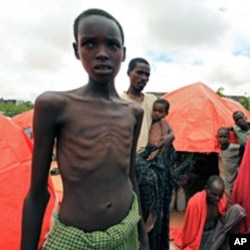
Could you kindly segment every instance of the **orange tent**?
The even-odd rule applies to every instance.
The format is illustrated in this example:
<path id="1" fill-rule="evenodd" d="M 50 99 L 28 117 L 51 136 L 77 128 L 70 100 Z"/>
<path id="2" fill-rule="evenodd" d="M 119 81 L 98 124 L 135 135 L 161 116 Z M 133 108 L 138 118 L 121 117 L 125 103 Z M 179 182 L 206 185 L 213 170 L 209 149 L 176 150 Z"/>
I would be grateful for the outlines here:
<path id="1" fill-rule="evenodd" d="M 241 111 L 246 115 L 249 120 L 250 120 L 250 111 L 248 110 L 240 103 L 234 100 L 227 98 L 222 98 L 223 101 L 226 106 L 230 109 L 232 114 L 233 114 L 234 111 Z"/>
<path id="2" fill-rule="evenodd" d="M 17 124 L 22 128 L 24 129 L 27 128 L 32 128 L 33 119 L 33 115 L 34 111 L 32 108 L 32 110 L 26 111 L 13 117 L 12 116 L 12 121 L 13 121 Z"/>
<path id="3" fill-rule="evenodd" d="M 232 118 L 232 112 L 224 103 L 221 97 L 206 85 L 200 82 L 191 84 L 164 95 L 162 98 L 167 99 L 170 103 L 170 111 L 167 119 L 173 128 L 175 135 L 174 145 L 177 151 L 208 153 L 213 152 L 219 152 L 219 147 L 216 136 L 217 129 L 222 126 L 233 126 L 234 122 Z"/>
<path id="4" fill-rule="evenodd" d="M 32 147 L 33 147 L 31 142 L 20 127 L 15 124 L 4 116 L 0 114 L 0 171 L 0 181 L 1 185 L 0 192 L 0 202 L 1 206 L 0 219 L 0 249 L 16 250 L 20 250 L 21 223 L 23 202 L 28 190 L 30 183 L 31 169 Z M 40 242 L 40 244 L 43 242 L 45 235 L 48 231 L 50 226 L 52 213 L 55 203 L 55 194 L 51 180 L 49 178 L 48 185 L 51 196 L 50 200 L 48 204 L 44 219 Z"/>

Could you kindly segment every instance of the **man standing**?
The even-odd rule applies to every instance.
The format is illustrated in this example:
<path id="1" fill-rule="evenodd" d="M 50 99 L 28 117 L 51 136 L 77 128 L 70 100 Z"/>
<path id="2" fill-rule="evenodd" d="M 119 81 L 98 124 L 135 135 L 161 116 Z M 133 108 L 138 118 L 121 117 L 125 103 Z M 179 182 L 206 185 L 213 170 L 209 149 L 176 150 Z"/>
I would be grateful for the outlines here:
<path id="1" fill-rule="evenodd" d="M 128 74 L 130 81 L 130 85 L 127 91 L 122 93 L 121 97 L 126 100 L 130 102 L 138 103 L 144 110 L 144 115 L 141 130 L 138 141 L 137 146 L 137 153 L 142 152 L 146 146 L 148 142 L 148 134 L 151 126 L 152 120 L 152 116 L 151 118 L 153 103 L 157 99 L 154 95 L 146 93 L 141 93 L 149 80 L 150 74 L 150 66 L 147 60 L 140 58 L 134 58 L 129 62 L 127 74 Z"/>
<path id="2" fill-rule="evenodd" d="M 150 72 L 150 65 L 144 58 L 134 58 L 129 62 L 127 74 L 128 74 L 130 81 L 130 85 L 127 91 L 120 96 L 127 101 L 139 104 L 144 110 L 144 115 L 137 145 L 136 176 L 138 184 L 142 211 L 145 223 L 147 220 L 152 227 L 146 227 L 149 238 L 150 249 L 152 250 L 169 249 L 169 212 L 168 214 L 169 208 L 172 186 L 169 164 L 161 163 L 152 161 L 156 155 L 152 152 L 145 158 L 143 153 L 146 153 L 145 148 L 148 143 L 149 133 L 152 123 L 152 115 L 153 105 L 157 98 L 151 94 L 141 93 L 149 80 Z M 170 133 L 165 132 L 157 142 L 152 146 L 156 149 L 166 145 L 170 145 L 175 138 L 172 129 Z M 161 204 L 161 212 L 162 216 L 149 216 L 147 212 L 149 207 L 153 207 L 157 203 Z M 155 189 L 162 194 L 160 200 L 154 195 Z M 161 168 L 160 174 L 159 172 L 158 168 Z M 151 178 L 153 174 L 156 178 Z M 149 198 L 153 196 L 153 200 Z"/>

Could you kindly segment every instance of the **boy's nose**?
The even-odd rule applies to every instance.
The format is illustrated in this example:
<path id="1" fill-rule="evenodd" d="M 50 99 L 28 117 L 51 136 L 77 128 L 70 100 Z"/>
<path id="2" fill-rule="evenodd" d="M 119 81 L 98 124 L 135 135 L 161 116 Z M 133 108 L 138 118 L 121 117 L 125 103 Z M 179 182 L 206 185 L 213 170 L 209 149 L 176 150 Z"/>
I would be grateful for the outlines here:
<path id="1" fill-rule="evenodd" d="M 98 50 L 96 54 L 96 58 L 101 59 L 105 59 L 109 58 L 109 56 L 106 50 L 105 46 L 99 46 Z"/>

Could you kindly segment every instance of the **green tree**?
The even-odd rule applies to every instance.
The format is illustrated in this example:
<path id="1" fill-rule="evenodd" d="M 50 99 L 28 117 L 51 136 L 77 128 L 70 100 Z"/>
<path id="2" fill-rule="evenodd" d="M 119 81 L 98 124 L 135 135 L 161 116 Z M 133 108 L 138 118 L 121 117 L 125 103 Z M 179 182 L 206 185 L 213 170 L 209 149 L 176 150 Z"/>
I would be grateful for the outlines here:
<path id="1" fill-rule="evenodd" d="M 17 105 L 15 104 L 8 103 L 4 103 L 2 99 L 0 99 L 0 113 L 1 113 L 6 116 L 11 117 L 12 117 L 16 115 L 32 109 L 34 108 L 34 104 L 32 102 L 28 101 Z"/>
<path id="2" fill-rule="evenodd" d="M 226 96 L 223 94 L 224 88 L 222 87 L 220 87 L 216 92 L 219 96 L 224 97 Z"/>
<path id="3" fill-rule="evenodd" d="M 250 97 L 248 96 L 249 97 L 245 96 L 244 96 L 242 97 L 241 97 L 239 101 L 246 109 L 250 110 Z"/>

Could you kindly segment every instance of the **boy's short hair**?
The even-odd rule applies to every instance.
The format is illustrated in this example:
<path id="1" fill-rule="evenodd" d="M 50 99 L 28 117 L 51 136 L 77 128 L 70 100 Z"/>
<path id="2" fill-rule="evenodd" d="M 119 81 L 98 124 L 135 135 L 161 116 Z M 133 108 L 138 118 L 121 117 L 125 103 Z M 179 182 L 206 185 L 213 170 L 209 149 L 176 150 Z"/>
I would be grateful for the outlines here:
<path id="1" fill-rule="evenodd" d="M 217 134 L 221 131 L 227 132 L 226 133 L 226 134 L 229 138 L 230 132 L 230 128 L 226 127 L 221 127 L 217 130 Z"/>
<path id="2" fill-rule="evenodd" d="M 234 111 L 232 115 L 233 119 L 235 115 L 239 113 L 245 115 L 242 111 L 238 110 L 236 111 Z"/>
<path id="3" fill-rule="evenodd" d="M 165 99 L 158 99 L 154 101 L 154 104 L 158 103 L 163 105 L 166 113 L 168 113 L 170 107 L 170 103 Z"/>
<path id="4" fill-rule="evenodd" d="M 76 17 L 75 21 L 74 22 L 73 28 L 75 41 L 77 42 L 77 38 L 78 30 L 79 23 L 82 18 L 93 15 L 102 16 L 112 20 L 116 23 L 120 31 L 122 40 L 122 44 L 124 44 L 125 40 L 123 29 L 121 25 L 117 20 L 117 19 L 112 16 L 112 15 L 105 11 L 101 9 L 93 8 L 92 8 L 84 11 Z"/>
<path id="5" fill-rule="evenodd" d="M 137 63 L 142 63 L 146 64 L 150 66 L 149 62 L 145 59 L 140 57 L 135 58 L 131 59 L 128 65 L 128 72 L 133 71 L 135 68 Z"/>

